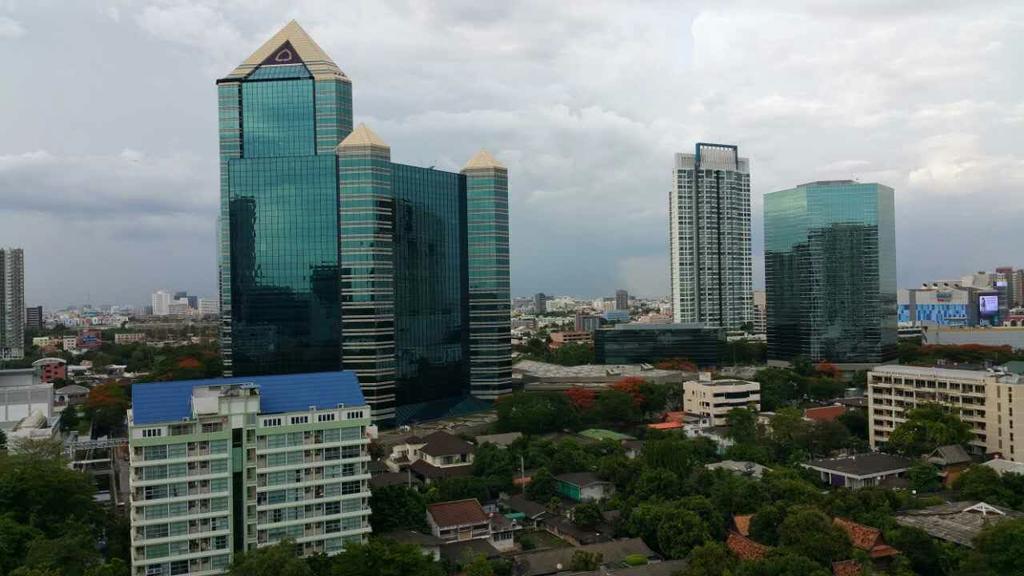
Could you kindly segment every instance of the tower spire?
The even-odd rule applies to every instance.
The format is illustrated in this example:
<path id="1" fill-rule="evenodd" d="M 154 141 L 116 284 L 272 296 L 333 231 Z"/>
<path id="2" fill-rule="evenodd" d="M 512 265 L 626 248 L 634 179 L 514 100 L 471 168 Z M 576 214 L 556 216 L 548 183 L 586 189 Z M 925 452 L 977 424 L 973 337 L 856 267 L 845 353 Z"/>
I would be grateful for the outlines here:
<path id="1" fill-rule="evenodd" d="M 225 77 L 221 81 L 233 81 L 242 80 L 263 64 L 274 64 L 274 57 L 287 51 L 308 68 L 315 80 L 337 79 L 349 82 L 347 77 L 336 64 L 295 20 L 291 21 L 257 49 L 241 64 Z M 291 59 L 278 59 L 277 61 L 283 63 L 293 63 Z"/>

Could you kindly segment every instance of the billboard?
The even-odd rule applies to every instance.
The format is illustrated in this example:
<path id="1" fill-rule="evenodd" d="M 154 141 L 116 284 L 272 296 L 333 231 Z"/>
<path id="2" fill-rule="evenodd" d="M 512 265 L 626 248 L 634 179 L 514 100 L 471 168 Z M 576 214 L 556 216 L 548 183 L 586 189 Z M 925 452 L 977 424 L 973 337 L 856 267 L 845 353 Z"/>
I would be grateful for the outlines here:
<path id="1" fill-rule="evenodd" d="M 981 316 L 986 317 L 994 316 L 998 314 L 999 310 L 998 295 L 981 295 L 979 298 L 979 311 Z"/>

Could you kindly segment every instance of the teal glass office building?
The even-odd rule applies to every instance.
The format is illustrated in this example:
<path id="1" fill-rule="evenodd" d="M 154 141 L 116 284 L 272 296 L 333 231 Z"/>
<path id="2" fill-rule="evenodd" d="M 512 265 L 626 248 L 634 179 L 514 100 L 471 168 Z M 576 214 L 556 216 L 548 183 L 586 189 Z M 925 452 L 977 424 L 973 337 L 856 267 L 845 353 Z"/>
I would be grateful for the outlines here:
<path id="1" fill-rule="evenodd" d="M 240 376 L 354 370 L 376 421 L 421 417 L 422 411 L 398 408 L 430 405 L 434 411 L 465 404 L 467 397 L 492 400 L 511 389 L 508 246 L 507 169 L 483 151 L 459 173 L 392 163 L 390 147 L 365 126 L 353 127 L 352 82 L 294 20 L 218 83 L 221 182 L 220 243 L 221 341 L 226 376 Z"/>
<path id="2" fill-rule="evenodd" d="M 820 181 L 764 195 L 768 357 L 771 363 L 790 362 L 796 358 L 852 365 L 881 363 L 894 359 L 896 354 L 897 308 L 894 199 L 894 189 L 879 184 L 848 181 Z"/>

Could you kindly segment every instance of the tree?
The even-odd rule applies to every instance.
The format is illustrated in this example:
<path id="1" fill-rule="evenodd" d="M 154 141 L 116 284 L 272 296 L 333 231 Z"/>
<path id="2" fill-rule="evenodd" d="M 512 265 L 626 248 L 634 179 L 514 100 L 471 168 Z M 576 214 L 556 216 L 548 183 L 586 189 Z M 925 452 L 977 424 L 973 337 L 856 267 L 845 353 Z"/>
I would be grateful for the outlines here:
<path id="1" fill-rule="evenodd" d="M 779 529 L 785 519 L 789 509 L 788 505 L 784 503 L 775 503 L 764 506 L 758 510 L 751 519 L 750 528 L 750 537 L 754 540 L 765 545 L 772 546 L 778 545 L 779 541 Z"/>
<path id="2" fill-rule="evenodd" d="M 970 426 L 954 414 L 937 404 L 924 404 L 907 412 L 906 421 L 898 424 L 890 436 L 889 443 L 890 447 L 907 456 L 916 457 L 930 452 L 940 446 L 965 444 L 973 438 Z"/>
<path id="3" fill-rule="evenodd" d="M 551 392 L 519 392 L 504 397 L 495 402 L 499 429 L 506 432 L 517 431 L 526 434 L 540 434 L 574 427 L 576 419 L 575 409 L 564 394 Z"/>
<path id="4" fill-rule="evenodd" d="M 37 538 L 28 545 L 24 559 L 24 567 L 29 568 L 54 571 L 64 576 L 84 576 L 88 570 L 100 564 L 101 558 L 95 547 L 95 541 L 89 528 L 84 525 L 69 524 L 61 527 L 62 533 L 56 539 Z"/>
<path id="5" fill-rule="evenodd" d="M 576 409 L 582 411 L 590 410 L 593 406 L 596 399 L 597 393 L 595 389 L 578 386 L 573 386 L 565 391 L 565 394 Z"/>
<path id="6" fill-rule="evenodd" d="M 885 539 L 890 545 L 899 550 L 909 561 L 913 570 L 918 574 L 934 574 L 938 575 L 951 573 L 952 563 L 947 552 L 939 542 L 921 529 L 911 527 L 897 526 L 885 532 Z"/>
<path id="7" fill-rule="evenodd" d="M 925 462 L 918 462 L 913 465 L 908 472 L 908 478 L 910 483 L 910 487 L 917 492 L 931 492 L 939 490 L 941 486 L 940 476 L 934 466 Z"/>
<path id="8" fill-rule="evenodd" d="M 37 529 L 48 537 L 58 537 L 66 524 L 72 520 L 93 525 L 100 517 L 99 508 L 93 499 L 95 489 L 89 477 L 84 474 L 68 469 L 61 460 L 19 454 L 7 456 L 0 455 L 0 508 L 16 522 Z"/>
<path id="9" fill-rule="evenodd" d="M 750 408 L 734 408 L 728 412 L 726 417 L 729 428 L 727 435 L 736 442 L 741 444 L 754 443 L 757 438 L 757 415 L 756 411 Z"/>
<path id="10" fill-rule="evenodd" d="M 634 402 L 634 398 L 627 392 L 621 390 L 609 389 L 601 392 L 597 397 L 595 407 L 598 417 L 602 422 L 611 423 L 630 423 L 636 421 L 638 413 Z"/>
<path id="11" fill-rule="evenodd" d="M 850 544 L 848 536 L 839 528 L 834 526 L 830 518 L 817 509 L 809 506 L 799 506 L 791 509 L 779 529 L 779 545 L 795 553 L 809 558 L 823 565 L 828 565 L 832 562 L 849 558 Z"/>
<path id="12" fill-rule="evenodd" d="M 693 548 L 709 540 L 710 534 L 707 523 L 699 516 L 690 510 L 679 510 L 664 519 L 658 526 L 657 535 L 658 546 L 662 553 L 672 559 L 685 558 Z"/>
<path id="13" fill-rule="evenodd" d="M 108 562 L 92 567 L 86 572 L 86 576 L 131 576 L 130 565 L 120 558 L 115 558 Z"/>
<path id="14" fill-rule="evenodd" d="M 578 549 L 573 552 L 570 563 L 569 570 L 577 572 L 598 570 L 603 560 L 603 555 L 597 552 L 593 553 Z"/>
<path id="15" fill-rule="evenodd" d="M 477 554 L 467 565 L 466 563 L 464 572 L 465 576 L 495 576 L 495 573 L 491 565 L 486 556 L 482 554 Z"/>
<path id="16" fill-rule="evenodd" d="M 536 502 L 545 502 L 556 495 L 556 481 L 551 473 L 545 468 L 541 468 L 535 471 L 526 487 L 525 492 L 527 498 Z"/>
<path id="17" fill-rule="evenodd" d="M 769 553 L 765 559 L 754 562 L 744 562 L 740 564 L 736 572 L 736 576 L 831 576 L 831 572 L 809 558 L 783 550 L 776 550 Z"/>
<path id="18" fill-rule="evenodd" d="M 31 527 L 18 523 L 9 515 L 0 516 L 0 574 L 7 574 L 19 565 L 24 557 L 30 542 L 41 536 L 41 532 Z"/>
<path id="19" fill-rule="evenodd" d="M 687 558 L 687 564 L 680 576 L 721 576 L 731 573 L 735 566 L 736 562 L 725 546 L 718 542 L 709 542 L 693 549 Z"/>
<path id="20" fill-rule="evenodd" d="M 313 576 L 313 571 L 305 560 L 296 555 L 294 542 L 286 540 L 274 545 L 236 554 L 229 570 L 229 576 Z"/>
<path id="21" fill-rule="evenodd" d="M 5 433 L 1 430 L 0 431 L 0 450 L 6 450 L 7 448 L 7 438 Z"/>
<path id="22" fill-rule="evenodd" d="M 603 519 L 600 507 L 596 503 L 590 502 L 578 504 L 572 511 L 572 522 L 580 529 L 589 531 L 593 529 L 602 522 Z"/>
<path id="23" fill-rule="evenodd" d="M 960 475 L 954 483 L 953 488 L 959 491 L 961 500 L 976 500 L 998 505 L 1011 506 L 1015 505 L 1018 498 L 1024 497 L 1010 490 L 1004 485 L 1004 481 L 995 470 L 986 466 L 971 466 Z"/>
<path id="24" fill-rule="evenodd" d="M 12 451 L 24 458 L 48 460 L 56 460 L 61 458 L 63 451 L 63 443 L 57 438 L 17 438 L 12 441 Z"/>
<path id="25" fill-rule="evenodd" d="M 985 528 L 973 541 L 973 549 L 967 558 L 961 571 L 964 576 L 1013 575 L 1024 573 L 1024 519 L 1014 519 L 992 524 Z"/>
<path id="26" fill-rule="evenodd" d="M 869 428 L 869 423 L 866 411 L 860 410 L 848 410 L 838 417 L 837 421 L 846 427 L 850 434 L 855 437 L 862 440 L 868 440 Z"/>
<path id="27" fill-rule="evenodd" d="M 76 430 L 80 420 L 76 406 L 68 405 L 61 414 L 60 423 L 60 427 L 62 431 Z"/>
<path id="28" fill-rule="evenodd" d="M 370 501 L 370 506 L 374 513 L 370 518 L 372 528 L 374 533 L 381 534 L 400 529 L 413 530 L 426 530 L 425 516 L 426 510 L 426 503 L 424 497 L 414 489 L 399 485 L 373 489 Z"/>
<path id="29" fill-rule="evenodd" d="M 371 574 L 375 576 L 444 576 L 445 572 L 441 565 L 422 553 L 417 545 L 397 543 L 386 539 L 371 539 L 367 544 L 349 544 L 343 552 L 333 557 L 331 561 L 331 576 L 365 576 Z"/>

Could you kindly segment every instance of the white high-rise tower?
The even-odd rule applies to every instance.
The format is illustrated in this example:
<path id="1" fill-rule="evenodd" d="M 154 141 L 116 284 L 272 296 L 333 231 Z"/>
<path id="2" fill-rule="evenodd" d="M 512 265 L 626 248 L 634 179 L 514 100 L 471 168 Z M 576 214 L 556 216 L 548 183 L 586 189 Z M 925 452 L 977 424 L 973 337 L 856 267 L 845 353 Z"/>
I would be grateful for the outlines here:
<path id="1" fill-rule="evenodd" d="M 739 157 L 737 147 L 732 145 L 697 143 L 694 154 L 676 154 L 673 187 L 670 196 L 670 246 L 673 316 L 676 323 L 699 323 L 734 330 L 753 320 L 751 296 L 752 285 L 749 159 Z"/>
<path id="2" fill-rule="evenodd" d="M 19 248 L 0 248 L 0 360 L 9 360 L 20 359 L 24 357 L 25 321 L 24 282 L 24 261 L 23 250 Z"/>

